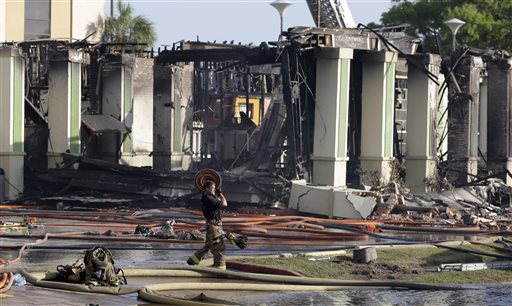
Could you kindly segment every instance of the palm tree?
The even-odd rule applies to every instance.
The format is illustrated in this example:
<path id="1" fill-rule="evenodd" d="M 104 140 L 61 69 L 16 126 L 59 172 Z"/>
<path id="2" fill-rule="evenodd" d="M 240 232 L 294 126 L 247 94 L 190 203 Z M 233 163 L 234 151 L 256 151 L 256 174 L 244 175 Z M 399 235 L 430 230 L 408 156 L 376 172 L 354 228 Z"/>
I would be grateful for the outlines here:
<path id="1" fill-rule="evenodd" d="M 103 41 L 109 43 L 143 43 L 151 46 L 156 40 L 156 34 L 152 22 L 145 17 L 140 15 L 134 17 L 132 14 L 132 9 L 130 4 L 123 4 L 121 0 L 117 1 L 118 16 L 111 16 L 106 18 L 105 22 L 105 26 L 103 34 Z"/>

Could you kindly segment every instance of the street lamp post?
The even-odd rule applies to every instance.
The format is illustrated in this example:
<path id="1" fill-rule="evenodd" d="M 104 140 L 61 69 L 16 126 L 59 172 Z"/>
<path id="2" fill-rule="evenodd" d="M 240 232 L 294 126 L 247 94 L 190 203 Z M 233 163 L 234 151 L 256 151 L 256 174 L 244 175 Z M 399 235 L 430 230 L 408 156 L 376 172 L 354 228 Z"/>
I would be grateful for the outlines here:
<path id="1" fill-rule="evenodd" d="M 280 16 L 280 36 L 283 31 L 283 17 L 286 9 L 291 5 L 292 5 L 292 2 L 288 0 L 277 0 L 271 3 L 270 3 L 278 12 Z"/>
<path id="2" fill-rule="evenodd" d="M 450 29 L 452 33 L 452 44 L 453 42 L 452 50 L 454 51 L 456 48 L 456 35 L 458 30 L 461 26 L 465 24 L 465 22 L 456 18 L 453 18 L 444 22 Z"/>

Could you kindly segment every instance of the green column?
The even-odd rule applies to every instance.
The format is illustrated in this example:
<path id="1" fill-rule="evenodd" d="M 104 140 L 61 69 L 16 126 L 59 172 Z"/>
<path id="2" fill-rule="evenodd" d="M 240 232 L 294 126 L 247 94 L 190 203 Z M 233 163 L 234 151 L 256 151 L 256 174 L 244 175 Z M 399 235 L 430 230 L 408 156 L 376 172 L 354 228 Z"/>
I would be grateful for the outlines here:
<path id="1" fill-rule="evenodd" d="M 398 54 L 393 52 L 385 51 L 370 51 L 362 54 L 361 59 L 363 66 L 361 105 L 361 155 L 359 158 L 361 167 L 364 173 L 369 174 L 366 176 L 362 176 L 362 179 L 369 179 L 362 184 L 372 184 L 376 178 L 383 184 L 388 183 L 391 173 L 391 163 L 394 159 L 393 152 L 394 110 L 394 102 L 395 64 L 398 58 Z M 376 173 L 378 177 L 374 177 L 373 173 Z"/>
<path id="2" fill-rule="evenodd" d="M 346 58 L 342 58 L 340 62 L 340 94 L 338 112 L 338 144 L 336 157 L 341 158 L 347 158 L 347 138 L 348 116 L 349 91 L 350 71 L 350 64 L 351 60 Z"/>
<path id="3" fill-rule="evenodd" d="M 350 87 L 350 67 L 353 56 L 353 50 L 346 48 L 321 48 L 316 51 L 316 80 L 315 97 L 316 105 L 314 123 L 313 152 L 311 159 L 313 160 L 313 168 L 312 183 L 336 187 L 342 187 L 346 185 L 347 141 L 349 91 Z"/>
<path id="4" fill-rule="evenodd" d="M 393 156 L 393 140 L 394 118 L 394 110 L 395 74 L 395 62 L 390 62 L 385 64 L 386 69 L 385 86 L 386 90 L 385 97 L 385 108 L 384 112 L 385 120 L 384 143 L 384 156 L 389 157 Z"/>
<path id="5" fill-rule="evenodd" d="M 79 63 L 71 62 L 70 65 L 70 114 L 69 113 L 70 119 L 69 134 L 70 140 L 70 152 L 76 154 L 80 153 L 80 138 L 81 116 L 81 66 Z"/>
<path id="6" fill-rule="evenodd" d="M 13 99 L 12 103 L 13 107 L 13 126 L 12 130 L 13 148 L 12 147 L 13 152 L 21 153 L 24 149 L 24 101 L 23 94 L 24 92 L 23 87 L 24 67 L 23 62 L 21 57 L 13 57 Z"/>
<path id="7" fill-rule="evenodd" d="M 24 71 L 25 63 L 20 51 L 17 47 L 11 46 L 0 46 L 0 167 L 5 171 L 5 177 L 9 182 L 4 181 L 1 187 L 5 188 L 5 198 L 9 200 L 16 199 L 24 189 L 24 86 Z"/>

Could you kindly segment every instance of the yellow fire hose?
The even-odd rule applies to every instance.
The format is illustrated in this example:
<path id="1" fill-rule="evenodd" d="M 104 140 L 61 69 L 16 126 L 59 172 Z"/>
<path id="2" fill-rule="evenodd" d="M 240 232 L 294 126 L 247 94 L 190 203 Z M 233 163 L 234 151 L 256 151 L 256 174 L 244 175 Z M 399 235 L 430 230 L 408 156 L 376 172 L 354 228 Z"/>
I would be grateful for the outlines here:
<path id="1" fill-rule="evenodd" d="M 210 306 L 217 305 L 215 306 L 228 305 L 237 305 L 228 301 L 212 298 L 207 296 L 202 293 L 198 295 L 191 297 L 183 297 L 185 298 L 174 297 L 167 295 L 163 295 L 154 291 L 150 289 L 145 288 L 139 291 L 138 296 L 142 299 L 154 303 L 170 305 L 200 306 Z"/>
<path id="2" fill-rule="evenodd" d="M 56 276 L 56 272 L 46 273 L 42 272 L 30 273 L 24 270 L 20 272 L 32 285 L 50 288 L 74 291 L 118 295 L 128 294 L 137 292 L 140 298 L 153 303 L 176 305 L 208 306 L 233 304 L 227 301 L 209 298 L 202 295 L 193 298 L 187 297 L 175 297 L 159 292 L 163 291 L 194 290 L 266 291 L 325 291 L 355 289 L 402 289 L 425 290 L 459 290 L 465 288 L 460 286 L 449 286 L 406 282 L 388 281 L 353 281 L 267 274 L 258 274 L 234 271 L 224 271 L 218 269 L 198 266 L 172 265 L 170 269 L 124 269 L 125 277 L 180 277 L 197 278 L 201 281 L 193 282 L 182 282 L 160 283 L 138 286 L 121 285 L 117 287 L 93 286 L 52 281 Z M 209 277 L 208 281 L 201 280 Z"/>
<path id="3" fill-rule="evenodd" d="M 245 288 L 244 284 L 247 280 L 265 283 L 266 288 L 270 288 L 270 284 L 292 285 L 309 286 L 342 287 L 346 288 L 349 287 L 380 288 L 384 287 L 392 289 L 436 290 L 455 290 L 464 289 L 464 287 L 429 284 L 409 282 L 391 281 L 354 281 L 305 277 L 250 273 L 234 271 L 226 271 L 207 267 L 180 265 L 173 265 L 171 269 L 125 269 L 125 276 L 141 276 L 145 275 L 154 277 L 167 276 L 206 277 L 229 278 L 246 281 L 239 286 Z M 81 288 L 88 292 L 95 292 L 95 289 L 101 289 L 106 287 L 91 287 L 79 284 L 73 284 L 49 281 L 30 273 L 26 271 L 22 271 L 28 282 L 37 285 L 44 285 L 43 287 L 53 284 L 62 285 L 70 290 Z M 105 290 L 112 294 L 122 294 L 127 290 L 131 292 L 137 288 L 143 289 L 135 286 L 120 286 L 118 287 L 113 287 L 114 293 L 110 290 Z M 151 289 L 159 291 L 158 286 L 166 286 L 168 285 L 157 284 L 145 286 Z M 219 283 L 219 288 L 225 288 L 226 283 Z M 175 284 L 173 282 L 172 286 L 179 286 L 179 283 Z M 196 287 L 201 286 L 196 283 Z M 239 290 L 233 288 L 229 290 Z"/>

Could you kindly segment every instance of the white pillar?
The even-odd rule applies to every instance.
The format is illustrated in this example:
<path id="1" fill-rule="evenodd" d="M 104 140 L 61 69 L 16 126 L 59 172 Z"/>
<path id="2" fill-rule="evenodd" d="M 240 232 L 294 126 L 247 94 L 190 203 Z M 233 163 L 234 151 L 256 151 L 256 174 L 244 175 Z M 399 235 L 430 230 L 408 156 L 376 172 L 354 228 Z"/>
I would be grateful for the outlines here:
<path id="1" fill-rule="evenodd" d="M 172 119 L 171 118 L 171 109 L 173 97 L 172 81 L 172 69 L 170 65 L 154 65 L 154 100 L 153 109 L 154 113 L 153 144 L 153 166 L 155 170 L 162 172 L 167 172 L 171 170 L 171 166 L 172 144 L 170 135 Z"/>
<path id="2" fill-rule="evenodd" d="M 19 49 L 15 47 L 5 46 L 0 46 L 0 152 L 0 166 L 5 172 L 5 176 L 9 182 L 5 187 L 7 199 L 14 199 L 18 196 L 19 192 L 23 192 L 24 184 L 23 186 L 24 150 L 24 62 Z"/>
<path id="3" fill-rule="evenodd" d="M 126 126 L 128 130 L 132 131 L 134 118 L 133 115 L 133 77 L 134 57 L 130 55 L 116 55 L 108 58 L 104 65 L 103 72 L 102 109 L 102 114 L 114 117 Z M 133 135 L 131 132 L 125 139 L 121 147 L 120 163 L 131 165 L 135 155 L 133 149 Z M 111 144 L 119 142 L 113 134 L 102 138 L 102 145 L 103 155 L 111 154 L 111 161 L 117 160 L 117 146 Z"/>
<path id="4" fill-rule="evenodd" d="M 186 155 L 183 150 L 184 146 L 190 146 L 190 142 L 183 137 L 187 132 L 187 127 L 189 133 L 193 133 L 192 122 L 193 116 L 190 102 L 193 98 L 193 83 L 194 65 L 155 65 L 154 72 L 154 118 L 153 163 L 156 170 L 165 172 L 172 170 L 185 170 L 189 168 L 191 163 L 191 158 L 190 154 Z M 185 126 L 185 122 L 189 122 L 188 127 Z"/>
<path id="5" fill-rule="evenodd" d="M 153 159 L 150 154 L 153 149 L 153 69 L 154 59 L 150 58 L 136 58 L 133 76 L 133 118 L 132 131 L 131 135 L 133 140 L 133 157 L 129 165 L 141 167 L 142 166 L 148 167 L 152 167 L 153 163 Z"/>
<path id="6" fill-rule="evenodd" d="M 416 65 L 408 64 L 408 89 L 407 112 L 407 137 L 406 150 L 407 154 L 406 159 L 406 183 L 412 192 L 424 192 L 428 191 L 425 184 L 425 179 L 433 176 L 436 172 L 436 165 L 437 161 L 436 150 L 437 143 L 436 138 L 437 107 L 439 100 L 439 86 L 427 76 L 426 72 L 421 69 Z M 440 56 L 431 54 L 420 54 L 413 55 L 411 59 L 420 64 L 422 68 L 426 68 L 431 74 L 435 76 L 439 75 L 439 71 L 441 60 Z"/>
<path id="7" fill-rule="evenodd" d="M 321 48 L 317 55 L 316 105 L 315 114 L 313 159 L 313 183 L 319 185 L 327 185 L 337 187 L 346 186 L 347 142 L 348 114 L 350 79 L 350 64 L 353 57 L 353 50 L 344 48 Z"/>
<path id="8" fill-rule="evenodd" d="M 72 50 L 67 51 L 57 52 L 51 55 L 49 68 L 48 91 L 48 98 L 49 102 L 48 113 L 49 140 L 48 149 L 48 168 L 56 168 L 62 161 L 62 154 L 68 150 L 75 155 L 81 152 L 80 138 L 81 118 L 81 70 L 84 59 L 83 52 Z"/>
<path id="9" fill-rule="evenodd" d="M 368 52 L 362 56 L 363 67 L 362 104 L 362 114 L 361 149 L 360 164 L 363 171 L 371 173 L 375 172 L 379 180 L 383 184 L 389 182 L 391 171 L 391 163 L 393 159 L 394 102 L 395 80 L 395 65 L 398 58 L 398 54 L 393 52 L 385 51 L 378 52 Z"/>
<path id="10" fill-rule="evenodd" d="M 169 135 L 171 143 L 171 170 L 184 170 L 183 135 L 183 129 L 185 116 L 185 112 L 189 106 L 188 103 L 192 98 L 191 86 L 192 82 L 192 74 L 189 66 L 184 66 L 178 65 L 173 67 L 173 73 L 171 79 L 171 102 L 172 106 L 170 110 L 170 117 L 171 121 L 170 125 Z"/>

